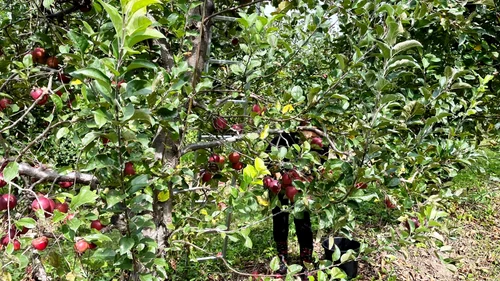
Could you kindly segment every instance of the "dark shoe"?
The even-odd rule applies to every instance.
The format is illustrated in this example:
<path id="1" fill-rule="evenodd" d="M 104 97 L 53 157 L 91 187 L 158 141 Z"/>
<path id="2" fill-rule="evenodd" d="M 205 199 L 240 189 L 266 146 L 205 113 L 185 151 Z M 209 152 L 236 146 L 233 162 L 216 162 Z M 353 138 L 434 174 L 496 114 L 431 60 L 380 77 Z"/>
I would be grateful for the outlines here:
<path id="1" fill-rule="evenodd" d="M 312 270 L 316 269 L 316 265 L 314 263 L 313 254 L 312 256 L 313 250 L 314 249 L 306 248 L 302 248 L 300 251 L 300 256 L 301 264 L 303 268 L 300 274 L 301 280 L 310 280 L 307 278 L 310 274 L 309 271 L 314 271 Z"/>
<path id="2" fill-rule="evenodd" d="M 278 255 L 280 261 L 279 268 L 275 273 L 276 274 L 285 275 L 287 272 L 288 249 L 288 245 L 287 241 L 282 241 L 280 242 L 276 242 L 276 244 Z"/>

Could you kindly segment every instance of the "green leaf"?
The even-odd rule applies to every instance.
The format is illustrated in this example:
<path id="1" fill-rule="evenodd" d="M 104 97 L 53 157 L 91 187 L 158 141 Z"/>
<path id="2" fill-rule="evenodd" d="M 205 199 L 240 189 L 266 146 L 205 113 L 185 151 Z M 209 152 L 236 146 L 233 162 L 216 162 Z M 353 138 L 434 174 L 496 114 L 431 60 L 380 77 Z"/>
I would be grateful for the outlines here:
<path id="1" fill-rule="evenodd" d="M 127 48 L 131 48 L 136 44 L 144 40 L 150 39 L 154 39 L 165 38 L 165 37 L 162 33 L 155 29 L 147 28 L 149 29 L 144 30 L 140 30 L 133 33 L 127 40 Z"/>
<path id="2" fill-rule="evenodd" d="M 46 9 L 50 9 L 52 4 L 53 4 L 54 0 L 43 0 L 43 5 Z"/>
<path id="3" fill-rule="evenodd" d="M 299 101 L 303 96 L 303 91 L 301 87 L 299 86 L 294 86 L 291 90 L 291 94 L 294 100 Z"/>
<path id="4" fill-rule="evenodd" d="M 92 256 L 92 259 L 98 261 L 114 261 L 115 257 L 116 254 L 114 250 L 106 248 L 98 248 L 94 253 Z"/>
<path id="5" fill-rule="evenodd" d="M 68 33 L 68 35 L 69 39 L 73 42 L 73 46 L 80 51 L 81 54 L 84 54 L 89 45 L 87 38 L 78 34 L 72 30 L 71 29 Z"/>
<path id="6" fill-rule="evenodd" d="M 74 210 L 83 205 L 91 203 L 95 203 L 97 198 L 100 197 L 93 191 L 91 191 L 89 186 L 85 186 L 81 188 L 79 194 L 74 197 L 73 197 L 71 201 L 70 208 Z"/>
<path id="7" fill-rule="evenodd" d="M 33 64 L 32 57 L 31 53 L 28 54 L 23 57 L 23 63 L 24 67 L 26 67 L 27 68 L 32 66 Z"/>
<path id="8" fill-rule="evenodd" d="M 265 139 L 268 137 L 269 133 L 269 126 L 270 125 L 266 124 L 260 134 L 260 139 L 264 140 Z"/>
<path id="9" fill-rule="evenodd" d="M 134 115 L 135 111 L 134 105 L 130 103 L 125 107 L 121 110 L 123 110 L 123 116 L 121 121 L 126 121 L 130 119 Z"/>
<path id="10" fill-rule="evenodd" d="M 150 5 L 155 4 L 159 4 L 162 2 L 158 0 L 131 0 L 131 1 L 127 3 L 126 13 L 129 15 L 133 15 L 134 13 L 140 9 L 148 7 Z"/>
<path id="11" fill-rule="evenodd" d="M 411 48 L 420 47 L 422 48 L 423 47 L 421 43 L 419 41 L 415 40 L 406 40 L 408 41 L 401 42 L 393 46 L 393 55 L 395 55 Z"/>
<path id="12" fill-rule="evenodd" d="M 94 68 L 83 68 L 85 69 L 80 69 L 75 71 L 71 73 L 71 77 L 72 76 L 76 77 L 82 80 L 86 77 L 104 82 L 104 83 L 111 84 L 111 82 L 109 78 L 99 70 Z"/>
<path id="13" fill-rule="evenodd" d="M 110 18 L 117 34 L 118 38 L 122 38 L 123 26 L 123 19 L 122 17 L 116 8 L 109 4 L 108 4 L 101 0 L 97 0 L 103 7 L 106 11 Z"/>
<path id="14" fill-rule="evenodd" d="M 134 193 L 140 189 L 147 186 L 148 184 L 148 175 L 144 174 L 143 174 L 134 178 L 131 182 L 131 188 L 130 193 Z"/>
<path id="15" fill-rule="evenodd" d="M 274 256 L 271 261 L 270 263 L 270 267 L 273 272 L 278 270 L 279 268 L 280 261 L 278 256 Z"/>
<path id="16" fill-rule="evenodd" d="M 126 69 L 126 72 L 136 69 L 144 68 L 149 69 L 151 69 L 155 71 L 157 70 L 157 65 L 148 60 L 139 59 L 135 59 L 137 60 L 132 61 Z"/>
<path id="17" fill-rule="evenodd" d="M 333 279 L 343 279 L 347 278 L 347 276 L 345 272 L 339 268 L 337 267 L 333 267 L 330 273 Z"/>
<path id="18" fill-rule="evenodd" d="M 416 62 L 406 59 L 402 59 L 397 61 L 396 61 L 388 66 L 387 68 L 387 72 L 390 73 L 390 72 L 402 67 L 409 67 L 420 68 L 420 67 Z"/>
<path id="19" fill-rule="evenodd" d="M 100 128 L 106 124 L 108 120 L 107 117 L 107 115 L 100 109 L 93 112 L 94 114 L 94 119 L 98 127 L 99 128 Z"/>
<path id="20" fill-rule="evenodd" d="M 255 168 L 257 171 L 259 175 L 269 175 L 270 173 L 270 172 L 267 168 L 264 162 L 261 158 L 257 157 L 254 162 Z"/>
<path id="21" fill-rule="evenodd" d="M 67 135 L 69 133 L 69 129 L 67 127 L 63 127 L 61 128 L 60 128 L 56 134 L 56 139 L 60 139 Z"/>
<path id="22" fill-rule="evenodd" d="M 20 227 L 20 228 L 25 227 L 31 229 L 36 227 L 36 221 L 32 218 L 22 218 L 16 222 L 16 225 Z"/>
<path id="23" fill-rule="evenodd" d="M 125 254 L 132 249 L 135 243 L 133 238 L 127 237 L 122 237 L 120 240 L 119 244 L 120 252 L 121 254 Z"/>
<path id="24" fill-rule="evenodd" d="M 87 235 L 83 238 L 87 241 L 91 241 L 106 242 L 112 242 L 113 240 L 109 237 L 108 236 L 101 233 L 95 233 L 93 234 Z"/>
<path id="25" fill-rule="evenodd" d="M 19 166 L 20 165 L 16 162 L 9 162 L 3 171 L 3 175 L 4 181 L 9 182 L 11 181 L 18 176 Z"/>
<path id="26" fill-rule="evenodd" d="M 392 56 L 390 47 L 386 44 L 382 42 L 376 42 L 381 51 L 381 52 L 383 56 L 386 60 L 390 59 Z"/>

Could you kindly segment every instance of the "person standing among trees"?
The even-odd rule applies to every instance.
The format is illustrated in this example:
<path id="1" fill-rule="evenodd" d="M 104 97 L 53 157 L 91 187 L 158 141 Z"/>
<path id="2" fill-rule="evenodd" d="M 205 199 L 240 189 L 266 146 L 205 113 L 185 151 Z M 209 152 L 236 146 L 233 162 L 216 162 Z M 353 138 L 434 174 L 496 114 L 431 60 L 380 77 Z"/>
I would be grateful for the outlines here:
<path id="1" fill-rule="evenodd" d="M 287 271 L 288 251 L 289 212 L 282 210 L 279 205 L 272 209 L 273 219 L 273 238 L 276 245 L 277 252 L 280 262 L 279 268 L 275 273 L 284 275 Z M 310 216 L 309 212 L 305 210 L 298 215 L 301 217 L 294 217 L 294 222 L 300 249 L 300 260 L 305 272 L 305 263 L 313 263 L 313 235 Z M 268 185 L 280 185 L 277 181 L 270 178 L 264 179 L 264 185 L 270 188 L 270 198 L 277 196 L 281 206 L 293 204 L 287 196 L 285 189 L 287 187 L 282 185 L 284 181 L 283 176 L 292 178 L 290 180 L 306 180 L 305 175 L 301 175 L 300 171 L 283 169 L 281 163 L 273 163 L 270 170 L 275 178 L 281 180 L 281 186 L 270 187 Z M 273 138 L 266 149 L 267 154 L 271 152 L 272 147 L 280 148 L 281 147 L 290 148 L 295 144 L 300 145 L 304 139 L 312 139 L 317 138 L 316 141 L 321 140 L 313 131 L 303 130 L 304 131 L 289 133 L 282 133 Z M 313 149 L 320 154 L 322 164 L 328 156 L 328 148 L 316 145 L 312 145 Z M 310 174 L 307 180 L 311 180 Z"/>

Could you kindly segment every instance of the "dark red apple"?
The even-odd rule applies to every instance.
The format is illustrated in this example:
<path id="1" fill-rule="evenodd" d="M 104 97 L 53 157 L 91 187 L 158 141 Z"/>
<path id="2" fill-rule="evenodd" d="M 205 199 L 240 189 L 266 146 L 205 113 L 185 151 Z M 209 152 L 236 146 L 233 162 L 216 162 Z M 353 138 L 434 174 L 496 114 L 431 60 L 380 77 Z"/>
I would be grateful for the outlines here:
<path id="1" fill-rule="evenodd" d="M 270 188 L 271 184 L 273 180 L 274 179 L 269 176 L 265 176 L 263 180 L 263 186 L 267 188 Z"/>
<path id="2" fill-rule="evenodd" d="M 89 243 L 86 241 L 82 239 L 78 241 L 77 241 L 74 246 L 75 251 L 81 254 L 85 252 L 85 251 L 89 249 Z"/>
<path id="3" fill-rule="evenodd" d="M 363 182 L 360 182 L 356 183 L 356 188 L 359 189 L 366 189 L 367 187 L 367 183 Z"/>
<path id="4" fill-rule="evenodd" d="M 241 157 L 239 153 L 237 152 L 231 152 L 233 153 L 229 154 L 228 158 L 231 163 L 237 163 L 239 162 Z"/>
<path id="5" fill-rule="evenodd" d="M 46 63 L 48 67 L 52 68 L 57 69 L 59 65 L 59 62 L 57 58 L 55 57 L 49 57 L 48 59 L 47 57 Z"/>
<path id="6" fill-rule="evenodd" d="M 38 47 L 34 49 L 31 54 L 32 54 L 32 58 L 33 62 L 40 63 L 45 63 L 46 57 L 46 53 L 44 48 L 43 48 Z"/>
<path id="7" fill-rule="evenodd" d="M 55 206 L 54 210 L 57 210 L 63 213 L 67 213 L 69 209 L 69 205 L 65 202 L 63 203 L 59 203 L 59 202 L 55 204 Z"/>
<path id="8" fill-rule="evenodd" d="M 8 210 L 7 209 L 7 202 L 1 195 L 0 197 L 0 211 Z"/>
<path id="9" fill-rule="evenodd" d="M 298 192 L 298 190 L 293 186 L 287 186 L 285 190 L 285 193 L 288 199 L 292 202 L 294 202 L 294 197 Z"/>
<path id="10" fill-rule="evenodd" d="M 256 113 L 256 114 L 260 115 L 263 111 L 259 104 L 254 104 L 252 108 L 252 112 Z"/>
<path id="11" fill-rule="evenodd" d="M 87 248 L 91 249 L 95 249 L 97 246 L 97 245 L 93 243 L 89 243 L 89 247 Z"/>
<path id="12" fill-rule="evenodd" d="M 239 43 L 239 39 L 235 37 L 235 39 L 234 37 L 231 41 L 231 43 L 233 46 L 237 46 Z"/>
<path id="13" fill-rule="evenodd" d="M 63 73 L 59 72 L 58 75 L 59 80 L 63 83 L 66 84 L 70 82 L 71 80 L 71 78 L 67 76 Z"/>
<path id="14" fill-rule="evenodd" d="M 44 210 L 45 216 L 48 217 L 52 214 L 54 205 L 52 205 L 51 200 L 43 196 L 38 196 L 32 203 L 32 210 L 36 212 L 39 208 L 40 209 Z"/>
<path id="15" fill-rule="evenodd" d="M 268 187 L 274 194 L 278 194 L 281 190 L 281 183 L 280 185 L 279 181 L 273 179 L 268 183 Z"/>
<path id="16" fill-rule="evenodd" d="M 228 124 L 225 118 L 221 117 L 215 117 L 213 121 L 213 126 L 216 130 L 221 131 L 226 130 L 228 128 Z"/>
<path id="17" fill-rule="evenodd" d="M 393 202 L 392 201 L 389 197 L 386 196 L 384 201 L 387 208 L 390 209 L 394 209 L 396 208 L 396 204 Z"/>
<path id="18" fill-rule="evenodd" d="M 282 184 L 285 186 L 293 185 L 292 184 L 293 180 L 292 179 L 288 173 L 284 173 L 281 180 L 282 180 Z"/>
<path id="19" fill-rule="evenodd" d="M 216 154 L 214 154 L 209 157 L 209 162 L 214 163 L 219 163 L 220 159 L 220 156 Z"/>
<path id="20" fill-rule="evenodd" d="M 17 240 L 13 240 L 12 244 L 13 243 L 14 252 L 15 251 L 19 250 L 21 249 L 21 245 L 19 241 Z"/>
<path id="21" fill-rule="evenodd" d="M 99 231 L 100 231 L 106 226 L 104 225 L 99 221 L 101 220 L 93 220 L 91 223 L 90 227 Z"/>
<path id="22" fill-rule="evenodd" d="M 58 91 L 55 92 L 55 94 L 59 96 L 60 97 L 61 97 L 63 93 L 62 92 L 58 90 Z"/>
<path id="23" fill-rule="evenodd" d="M 109 139 L 105 137 L 101 137 L 102 142 L 104 146 L 108 146 L 106 145 L 108 144 L 110 140 Z"/>
<path id="24" fill-rule="evenodd" d="M 48 95 L 44 95 L 42 94 L 44 93 L 43 89 L 39 88 L 36 88 L 32 90 L 30 94 L 33 99 L 36 100 L 37 100 L 43 95 L 43 97 L 36 103 L 39 105 L 44 105 L 48 100 Z"/>
<path id="25" fill-rule="evenodd" d="M 244 166 L 242 162 L 236 162 L 238 163 L 233 163 L 232 165 L 233 169 L 237 170 L 241 170 L 243 167 Z"/>
<path id="26" fill-rule="evenodd" d="M 211 180 L 212 178 L 212 174 L 209 172 L 204 172 L 202 177 L 202 181 L 205 182 L 207 182 Z"/>
<path id="27" fill-rule="evenodd" d="M 7 184 L 8 183 L 4 180 L 3 176 L 3 173 L 0 172 L 0 188 L 6 186 Z"/>
<path id="28" fill-rule="evenodd" d="M 239 133 L 241 133 L 243 130 L 243 125 L 241 124 L 235 124 L 231 126 L 231 129 L 236 132 Z"/>
<path id="29" fill-rule="evenodd" d="M 314 146 L 319 146 L 317 147 L 321 148 L 323 147 L 322 138 L 318 137 L 314 137 L 313 139 L 312 137 L 311 144 Z"/>
<path id="30" fill-rule="evenodd" d="M 4 110 L 5 109 L 10 105 L 8 104 L 12 104 L 12 101 L 11 100 L 6 98 L 2 98 L 1 100 L 0 98 L 0 111 Z"/>
<path id="31" fill-rule="evenodd" d="M 29 230 L 29 229 L 23 226 L 22 230 L 17 233 L 19 234 L 26 234 Z"/>
<path id="32" fill-rule="evenodd" d="M 41 251 L 45 250 L 48 244 L 48 238 L 44 236 L 37 238 L 31 241 L 33 242 L 31 243 L 34 248 L 40 251 Z"/>
<path id="33" fill-rule="evenodd" d="M 65 181 L 67 182 L 59 182 L 59 184 L 61 187 L 62 188 L 68 188 L 72 186 L 73 186 L 74 182 L 70 181 Z"/>
<path id="34" fill-rule="evenodd" d="M 10 210 L 12 210 L 17 204 L 17 199 L 14 195 L 10 194 L 3 194 L 2 197 L 6 204 L 6 208 Z"/>
<path id="35" fill-rule="evenodd" d="M 131 162 L 129 162 L 125 163 L 125 165 L 124 172 L 125 176 L 131 175 L 135 175 L 136 173 L 134 166 L 135 165 Z"/>
<path id="36" fill-rule="evenodd" d="M 420 227 L 420 223 L 418 218 L 414 217 L 407 219 L 404 224 L 407 229 L 410 230 L 410 226 L 409 222 L 410 220 L 413 221 L 415 228 L 416 228 Z"/>

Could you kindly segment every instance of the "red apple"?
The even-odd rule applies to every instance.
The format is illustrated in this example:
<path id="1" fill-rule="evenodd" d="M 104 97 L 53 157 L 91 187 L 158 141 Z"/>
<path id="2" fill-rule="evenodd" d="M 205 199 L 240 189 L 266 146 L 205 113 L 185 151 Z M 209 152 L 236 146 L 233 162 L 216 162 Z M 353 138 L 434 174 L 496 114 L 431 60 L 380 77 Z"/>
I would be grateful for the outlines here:
<path id="1" fill-rule="evenodd" d="M 233 169 L 237 170 L 241 170 L 243 167 L 243 163 L 241 162 L 236 162 L 238 163 L 233 163 L 232 165 Z"/>
<path id="2" fill-rule="evenodd" d="M 89 247 L 87 248 L 91 249 L 95 249 L 97 246 L 97 245 L 93 243 L 89 243 Z"/>
<path id="3" fill-rule="evenodd" d="M 106 145 L 108 144 L 110 140 L 108 138 L 104 137 L 101 136 L 101 139 L 104 146 L 108 146 Z"/>
<path id="4" fill-rule="evenodd" d="M 323 147 L 322 138 L 318 137 L 314 137 L 313 139 L 312 137 L 311 144 L 314 146 L 319 146 L 317 147 L 321 148 Z"/>
<path id="5" fill-rule="evenodd" d="M 224 202 L 220 202 L 217 204 L 217 208 L 222 211 L 223 210 L 227 208 L 227 206 Z"/>
<path id="6" fill-rule="evenodd" d="M 73 186 L 74 182 L 70 181 L 65 181 L 67 182 L 59 182 L 59 184 L 61 187 L 62 188 L 68 188 L 72 186 Z"/>
<path id="7" fill-rule="evenodd" d="M 21 249 L 21 245 L 19 241 L 17 240 L 13 240 L 12 244 L 13 243 L 14 252 L 15 251 L 19 250 Z"/>
<path id="8" fill-rule="evenodd" d="M 57 210 L 63 213 L 67 213 L 69 209 L 69 205 L 65 202 L 63 203 L 56 203 L 55 206 L 54 210 Z"/>
<path id="9" fill-rule="evenodd" d="M 60 97 L 61 97 L 63 93 L 62 92 L 58 90 L 58 91 L 55 92 L 55 94 L 59 96 Z"/>
<path id="10" fill-rule="evenodd" d="M 252 112 L 253 112 L 259 115 L 263 112 L 263 110 L 260 106 L 259 104 L 254 104 L 252 108 Z"/>
<path id="11" fill-rule="evenodd" d="M 37 238 L 33 240 L 32 241 L 32 246 L 36 249 L 40 251 L 41 251 L 45 250 L 48 244 L 48 238 L 44 236 Z"/>
<path id="12" fill-rule="evenodd" d="M 209 162 L 214 163 L 219 163 L 220 159 L 220 156 L 216 154 L 214 154 L 209 157 Z"/>
<path id="13" fill-rule="evenodd" d="M 135 175 L 136 173 L 134 168 L 134 164 L 132 162 L 129 162 L 125 163 L 125 165 L 124 172 L 125 176 L 130 175 Z"/>
<path id="14" fill-rule="evenodd" d="M 243 130 L 243 125 L 241 124 L 235 124 L 231 126 L 231 129 L 236 132 L 239 133 L 241 133 Z"/>
<path id="15" fill-rule="evenodd" d="M 45 49 L 38 47 L 34 49 L 31 54 L 32 54 L 32 58 L 33 62 L 40 63 L 45 63 L 45 58 L 46 56 Z"/>
<path id="16" fill-rule="evenodd" d="M 106 226 L 104 225 L 99 221 L 101 220 L 94 220 L 93 222 L 92 220 L 90 227 L 99 231 L 100 231 Z"/>
<path id="17" fill-rule="evenodd" d="M 410 220 L 413 221 L 415 228 L 416 228 L 420 227 L 420 223 L 418 218 L 414 217 L 407 219 L 404 224 L 407 229 L 410 230 L 410 226 L 409 222 Z"/>
<path id="18" fill-rule="evenodd" d="M 59 65 L 59 62 L 57 58 L 55 57 L 49 57 L 48 59 L 47 57 L 46 63 L 48 67 L 52 68 L 57 69 Z"/>
<path id="19" fill-rule="evenodd" d="M 4 98 L 2 99 L 0 99 L 0 111 L 4 110 L 5 109 L 10 105 L 8 104 L 12 104 L 12 101 L 10 99 Z"/>
<path id="20" fill-rule="evenodd" d="M 366 189 L 367 187 L 367 183 L 363 182 L 357 182 L 359 183 L 355 183 L 357 184 L 355 185 L 357 189 Z"/>
<path id="21" fill-rule="evenodd" d="M 270 188 L 270 186 L 273 180 L 273 178 L 269 176 L 265 176 L 263 180 L 263 186 L 267 188 Z"/>
<path id="22" fill-rule="evenodd" d="M 292 179 L 288 173 L 284 173 L 281 180 L 282 180 L 282 184 L 285 186 L 293 185 L 292 184 L 293 180 Z"/>
<path id="23" fill-rule="evenodd" d="M 6 205 L 6 209 L 12 210 L 17 204 L 17 199 L 14 195 L 10 194 L 5 194 L 3 195 L 2 196 L 3 201 L 4 200 Z"/>
<path id="24" fill-rule="evenodd" d="M 231 43 L 233 46 L 237 46 L 239 43 L 239 39 L 235 37 L 235 39 L 234 37 L 231 41 Z"/>
<path id="25" fill-rule="evenodd" d="M 273 179 L 268 183 L 268 187 L 274 194 L 278 194 L 280 192 L 281 188 L 281 183 L 280 185 L 279 181 Z"/>
<path id="26" fill-rule="evenodd" d="M 67 215 L 63 221 L 63 223 L 67 223 L 67 221 L 72 220 L 75 216 L 75 214 L 70 214 L 72 213 L 68 214 Z"/>
<path id="27" fill-rule="evenodd" d="M 285 190 L 286 195 L 288 199 L 292 202 L 294 202 L 294 197 L 298 192 L 298 190 L 293 186 L 287 186 Z"/>
<path id="28" fill-rule="evenodd" d="M 202 177 L 202 181 L 205 182 L 207 182 L 211 180 L 212 178 L 212 174 L 209 172 L 204 172 Z"/>
<path id="29" fill-rule="evenodd" d="M 66 84 L 70 82 L 71 80 L 71 78 L 67 76 L 63 73 L 59 72 L 58 75 L 59 80 L 63 83 Z"/>
<path id="30" fill-rule="evenodd" d="M 82 239 L 78 241 L 77 241 L 74 246 L 75 251 L 81 254 L 85 252 L 88 248 L 89 250 L 89 243 L 86 241 Z"/>
<path id="31" fill-rule="evenodd" d="M 396 208 L 396 204 L 393 202 L 392 201 L 387 195 L 385 198 L 385 201 L 384 201 L 387 208 L 390 209 L 394 209 Z"/>
<path id="32" fill-rule="evenodd" d="M 229 154 L 228 158 L 231 163 L 237 163 L 239 162 L 241 157 L 239 153 L 237 152 L 231 152 L 233 153 Z"/>
<path id="33" fill-rule="evenodd" d="M 52 205 L 51 200 L 43 196 L 38 196 L 32 203 L 32 210 L 36 212 L 39 208 L 40 209 L 44 210 L 45 216 L 48 217 L 52 214 L 54 205 Z"/>
<path id="34" fill-rule="evenodd" d="M 43 97 L 36 103 L 39 105 L 44 105 L 48 100 L 48 95 L 44 95 L 42 94 L 44 93 L 43 89 L 39 88 L 36 88 L 32 90 L 30 94 L 33 99 L 36 100 L 37 100 L 43 95 Z"/>
<path id="35" fill-rule="evenodd" d="M 3 176 L 3 173 L 0 172 L 0 188 L 6 186 L 7 184 L 8 183 L 4 180 Z"/>
<path id="36" fill-rule="evenodd" d="M 219 164 L 224 164 L 225 162 L 225 157 L 223 156 L 219 156 Z"/>
<path id="37" fill-rule="evenodd" d="M 213 121 L 213 126 L 216 130 L 221 131 L 225 130 L 229 127 L 228 126 L 226 119 L 222 117 L 216 117 Z"/>

